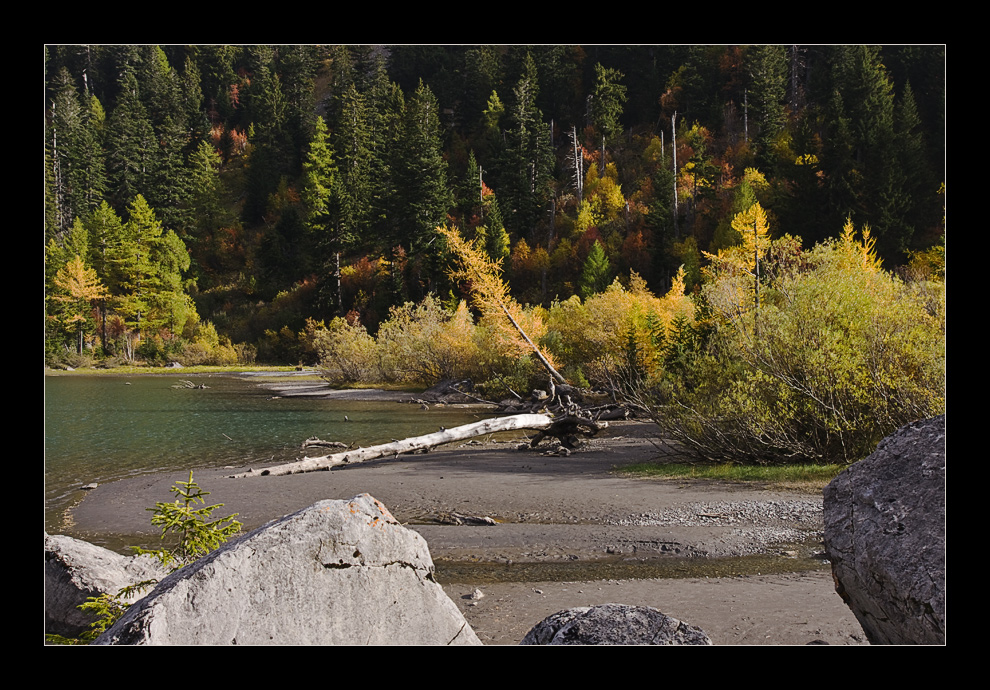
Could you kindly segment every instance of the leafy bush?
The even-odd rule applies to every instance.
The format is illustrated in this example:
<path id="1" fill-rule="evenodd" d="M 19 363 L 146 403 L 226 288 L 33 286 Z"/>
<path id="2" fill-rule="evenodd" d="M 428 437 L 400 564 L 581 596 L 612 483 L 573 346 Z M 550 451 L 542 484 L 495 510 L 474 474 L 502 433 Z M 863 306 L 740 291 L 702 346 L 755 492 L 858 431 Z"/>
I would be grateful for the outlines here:
<path id="1" fill-rule="evenodd" d="M 478 370 L 479 352 L 475 337 L 475 323 L 463 300 L 453 312 L 447 311 L 434 296 L 429 295 L 418 305 L 408 303 L 391 311 L 389 319 L 380 326 L 377 337 L 381 371 L 386 380 L 414 382 L 432 384 L 445 379 L 473 377 Z"/>
<path id="2" fill-rule="evenodd" d="M 199 323 L 191 342 L 186 342 L 183 346 L 181 354 L 177 358 L 184 366 L 203 365 L 210 365 L 221 366 L 237 364 L 239 360 L 239 355 L 237 350 L 226 336 L 220 337 L 212 321 Z"/>
<path id="3" fill-rule="evenodd" d="M 552 306 L 547 317 L 548 335 L 541 341 L 564 367 L 585 372 L 590 382 L 599 386 L 614 387 L 621 373 L 630 365 L 645 372 L 656 369 L 656 338 L 662 336 L 679 315 L 687 319 L 693 312 L 692 299 L 684 295 L 684 273 L 680 270 L 672 282 L 671 290 L 662 298 L 655 297 L 636 273 L 631 274 L 628 287 L 623 287 L 617 279 L 603 292 L 592 296 L 583 302 L 576 296 Z"/>
<path id="4" fill-rule="evenodd" d="M 318 328 L 314 333 L 313 345 L 318 357 L 320 375 L 332 385 L 339 385 L 377 380 L 378 376 L 376 345 L 374 340 L 356 318 L 351 322 L 336 316 L 327 327 Z"/>
<path id="5" fill-rule="evenodd" d="M 684 342 L 679 354 L 667 345 L 662 375 L 636 391 L 635 397 L 650 409 L 664 436 L 700 457 L 727 462 L 853 462 L 872 452 L 879 441 L 905 423 L 945 411 L 945 346 L 944 285 L 927 283 L 922 290 L 881 269 L 867 228 L 861 241 L 854 240 L 852 225 L 848 223 L 840 239 L 823 243 L 795 258 L 793 238 L 785 238 L 766 254 L 766 273 L 761 268 L 760 301 L 756 303 L 752 277 L 739 272 L 729 256 L 713 263 L 701 296 L 712 313 L 699 321 L 710 330 Z"/>

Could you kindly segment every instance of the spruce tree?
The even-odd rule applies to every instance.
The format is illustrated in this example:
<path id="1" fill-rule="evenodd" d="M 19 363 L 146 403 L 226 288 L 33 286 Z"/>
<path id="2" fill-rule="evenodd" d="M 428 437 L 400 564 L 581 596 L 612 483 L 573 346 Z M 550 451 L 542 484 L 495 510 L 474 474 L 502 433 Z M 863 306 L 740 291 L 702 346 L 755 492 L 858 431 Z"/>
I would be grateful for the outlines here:
<path id="1" fill-rule="evenodd" d="M 598 132 L 603 136 L 609 145 L 622 133 L 621 117 L 624 105 L 628 99 L 626 87 L 620 83 L 624 76 L 619 70 L 603 67 L 600 63 L 595 65 L 595 82 L 592 94 L 593 123 Z"/>
<path id="2" fill-rule="evenodd" d="M 110 184 L 109 194 L 117 208 L 123 208 L 132 198 L 147 191 L 155 163 L 154 157 L 158 147 L 153 127 L 144 105 L 140 99 L 137 79 L 133 71 L 127 70 L 121 79 L 119 97 L 115 106 L 110 113 L 107 126 L 107 164 Z"/>
<path id="3" fill-rule="evenodd" d="M 312 244 L 315 249 L 320 274 L 323 278 L 321 293 L 324 304 L 331 307 L 339 316 L 343 310 L 340 277 L 340 254 L 353 243 L 354 236 L 341 222 L 341 183 L 329 137 L 328 130 L 322 117 L 317 117 L 313 136 L 303 163 L 302 197 L 307 228 L 312 235 Z"/>
<path id="4" fill-rule="evenodd" d="M 603 291 L 608 287 L 611 269 L 608 259 L 601 244 L 596 239 L 585 261 L 582 271 L 579 287 L 580 294 L 585 299 Z"/>
<path id="5" fill-rule="evenodd" d="M 508 111 L 509 125 L 505 133 L 506 143 L 499 161 L 497 191 L 501 200 L 504 219 L 510 233 L 518 237 L 527 236 L 536 241 L 539 227 L 544 221 L 543 215 L 552 196 L 553 168 L 555 162 L 550 144 L 550 133 L 536 104 L 538 89 L 536 68 L 531 56 L 524 61 L 523 75 L 513 91 L 513 101 Z"/>
<path id="6" fill-rule="evenodd" d="M 444 158 L 437 101 L 429 87 L 421 83 L 406 105 L 404 133 L 398 149 L 397 170 L 397 191 L 400 196 L 400 221 L 403 243 L 413 255 L 423 251 L 435 240 L 437 227 L 445 223 L 447 215 L 454 201 L 449 187 L 447 164 Z"/>

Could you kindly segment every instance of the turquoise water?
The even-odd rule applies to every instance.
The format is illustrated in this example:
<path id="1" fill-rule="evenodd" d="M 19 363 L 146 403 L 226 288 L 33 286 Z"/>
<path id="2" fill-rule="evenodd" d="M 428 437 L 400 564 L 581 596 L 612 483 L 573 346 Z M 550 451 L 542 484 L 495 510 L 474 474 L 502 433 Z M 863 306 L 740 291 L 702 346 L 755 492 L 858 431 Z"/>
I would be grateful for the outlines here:
<path id="1" fill-rule="evenodd" d="M 477 420 L 477 412 L 458 408 L 422 410 L 415 404 L 288 398 L 269 399 L 272 393 L 246 376 L 77 376 L 45 377 L 45 497 L 46 529 L 55 531 L 63 512 L 81 497 L 80 487 L 93 482 L 104 483 L 137 474 L 295 460 L 306 454 L 299 446 L 308 437 L 365 445 L 429 433 L 442 425 L 450 427 Z M 206 385 L 206 389 L 172 388 L 183 379 Z"/>

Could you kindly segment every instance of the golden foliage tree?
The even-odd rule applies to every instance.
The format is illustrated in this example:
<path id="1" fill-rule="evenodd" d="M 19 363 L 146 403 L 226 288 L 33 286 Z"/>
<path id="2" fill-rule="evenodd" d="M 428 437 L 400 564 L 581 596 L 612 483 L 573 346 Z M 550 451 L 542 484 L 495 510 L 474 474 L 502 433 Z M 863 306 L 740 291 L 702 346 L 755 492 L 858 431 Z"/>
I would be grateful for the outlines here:
<path id="1" fill-rule="evenodd" d="M 90 311 L 97 302 L 106 298 L 109 294 L 107 288 L 100 282 L 94 269 L 87 268 L 79 255 L 75 255 L 56 274 L 54 282 L 60 292 L 54 296 L 54 300 L 65 305 L 65 309 L 62 314 L 62 321 L 69 327 L 74 327 L 77 332 L 77 353 L 82 353 L 85 330 Z"/>
<path id="2" fill-rule="evenodd" d="M 438 231 L 445 240 L 456 264 L 450 275 L 453 280 L 463 282 L 470 292 L 473 305 L 481 311 L 483 319 L 497 329 L 498 339 L 504 348 L 518 350 L 520 354 L 532 352 L 554 380 L 565 384 L 565 379 L 556 369 L 550 357 L 533 341 L 541 336 L 545 328 L 542 320 L 533 311 L 526 311 L 510 295 L 508 286 L 502 277 L 502 269 L 485 252 L 463 238 L 455 228 L 439 227 Z"/>

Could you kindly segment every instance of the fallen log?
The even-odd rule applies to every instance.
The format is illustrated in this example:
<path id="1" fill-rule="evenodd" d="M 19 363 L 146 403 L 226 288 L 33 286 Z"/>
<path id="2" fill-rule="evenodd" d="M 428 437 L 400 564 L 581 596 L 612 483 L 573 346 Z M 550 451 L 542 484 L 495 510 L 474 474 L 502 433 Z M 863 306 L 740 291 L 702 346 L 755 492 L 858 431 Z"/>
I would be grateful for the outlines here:
<path id="1" fill-rule="evenodd" d="M 425 435 L 365 448 L 358 448 L 320 457 L 306 457 L 298 461 L 259 470 L 252 469 L 230 477 L 235 478 L 282 475 L 327 470 L 335 466 L 351 464 L 433 448 L 440 445 L 498 432 L 527 429 L 541 432 L 540 440 L 547 435 L 555 435 L 554 428 L 566 430 L 570 435 L 577 424 L 597 431 L 606 427 L 607 423 L 596 423 L 590 420 L 563 420 L 540 414 L 522 414 L 505 417 L 489 419 Z M 536 440 L 530 445 L 534 446 L 540 441 Z"/>

